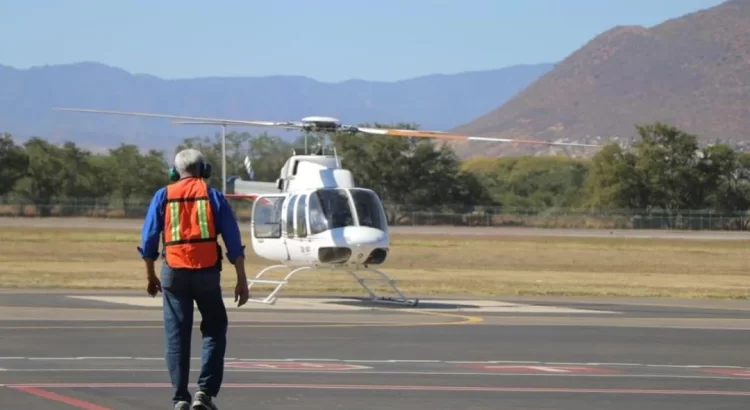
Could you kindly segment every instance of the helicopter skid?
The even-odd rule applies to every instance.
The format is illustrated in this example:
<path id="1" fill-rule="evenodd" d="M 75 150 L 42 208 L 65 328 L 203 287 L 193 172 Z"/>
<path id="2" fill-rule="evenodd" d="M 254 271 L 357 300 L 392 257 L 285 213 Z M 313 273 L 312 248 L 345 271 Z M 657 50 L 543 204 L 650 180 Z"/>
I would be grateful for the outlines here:
<path id="1" fill-rule="evenodd" d="M 386 304 L 413 307 L 417 305 L 419 301 L 418 299 L 412 300 L 408 299 L 396 286 L 396 282 L 381 271 L 373 268 L 350 269 L 345 267 L 333 268 L 330 270 L 344 270 L 354 277 L 357 282 L 368 294 L 372 303 Z M 247 280 L 249 291 L 255 283 L 276 285 L 274 289 L 264 298 L 249 298 L 247 302 L 259 303 L 269 305 L 274 305 L 278 299 L 277 295 L 285 284 L 289 283 L 292 276 L 301 271 L 308 270 L 316 270 L 320 269 L 313 266 L 291 267 L 284 265 L 272 265 L 263 269 L 252 279 Z M 370 281 L 386 282 L 390 287 L 399 297 L 394 297 L 378 296 L 366 283 Z M 279 269 L 284 269 L 289 271 L 282 280 L 274 280 L 262 279 L 263 276 L 272 271 Z M 374 273 L 379 277 L 375 278 L 364 278 L 357 274 L 357 272 L 369 272 Z"/>
<path id="2" fill-rule="evenodd" d="M 408 299 L 396 286 L 396 281 L 392 279 L 383 272 L 373 268 L 366 268 L 358 270 L 361 272 L 369 272 L 374 273 L 380 277 L 378 278 L 363 278 L 357 275 L 357 271 L 348 269 L 347 272 L 355 278 L 355 279 L 369 295 L 372 302 L 377 303 L 389 304 L 415 307 L 418 303 L 418 299 L 412 300 Z M 379 296 L 372 291 L 367 285 L 367 281 L 373 281 L 386 282 L 398 296 L 398 298 Z"/>

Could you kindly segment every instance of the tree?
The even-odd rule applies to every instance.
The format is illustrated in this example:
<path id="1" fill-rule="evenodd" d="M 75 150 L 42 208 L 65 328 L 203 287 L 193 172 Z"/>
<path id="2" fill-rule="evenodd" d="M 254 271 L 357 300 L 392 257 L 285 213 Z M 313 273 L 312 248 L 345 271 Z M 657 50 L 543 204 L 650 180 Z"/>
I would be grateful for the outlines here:
<path id="1" fill-rule="evenodd" d="M 748 219 L 744 216 L 750 208 L 750 153 L 735 151 L 726 144 L 718 144 L 704 149 L 704 160 L 701 165 L 704 177 L 704 185 L 711 187 L 706 196 L 705 202 L 714 210 L 723 214 L 732 214 L 738 216 L 732 219 L 735 228 L 742 230 L 747 229 Z"/>
<path id="2" fill-rule="evenodd" d="M 26 141 L 24 147 L 29 159 L 28 170 L 25 177 L 18 181 L 17 192 L 35 204 L 40 215 L 45 216 L 50 215 L 52 207 L 51 201 L 60 196 L 66 183 L 65 164 L 62 149 L 38 137 L 33 137 Z"/>
<path id="3" fill-rule="evenodd" d="M 704 204 L 705 192 L 708 187 L 704 184 L 699 165 L 702 160 L 696 136 L 682 131 L 675 127 L 656 122 L 654 124 L 636 127 L 641 140 L 635 144 L 637 158 L 635 166 L 636 170 L 645 181 L 648 188 L 650 205 L 672 212 L 679 210 L 701 208 Z"/>
<path id="4" fill-rule="evenodd" d="M 428 209 L 436 211 L 447 210 L 460 210 L 465 212 L 477 205 L 491 202 L 489 194 L 474 175 L 461 169 L 459 160 L 451 148 L 443 144 L 439 148 L 429 140 L 421 138 L 410 138 L 360 134 L 339 133 L 332 136 L 332 142 L 342 159 L 344 167 L 350 169 L 358 186 L 367 186 L 377 192 L 384 202 L 392 204 L 417 206 L 421 209 Z M 361 127 L 416 129 L 414 124 L 397 124 L 389 126 L 365 124 Z M 389 206 L 387 212 L 390 224 L 397 222 L 398 211 Z"/>
<path id="5" fill-rule="evenodd" d="M 151 150 L 143 156 L 135 145 L 121 144 L 118 148 L 110 150 L 110 161 L 114 174 L 110 176 L 114 182 L 113 188 L 123 204 L 126 214 L 130 212 L 130 201 L 136 200 L 140 203 L 151 198 L 157 189 L 169 183 L 168 176 L 168 166 L 165 160 L 163 152 Z"/>
<path id="6" fill-rule="evenodd" d="M 475 158 L 465 162 L 463 168 L 475 175 L 478 181 L 484 185 L 494 201 L 510 208 L 539 209 L 551 207 L 573 207 L 581 200 L 584 179 L 588 169 L 588 162 L 583 160 L 560 157 L 528 157 Z"/>
<path id="7" fill-rule="evenodd" d="M 636 168 L 638 158 L 636 153 L 624 151 L 617 143 L 611 143 L 604 146 L 592 159 L 584 182 L 585 206 L 589 208 L 604 209 L 630 209 L 647 210 L 650 206 L 650 199 L 651 193 L 645 179 L 645 175 Z"/>
<path id="8" fill-rule="evenodd" d="M 93 161 L 94 156 L 90 151 L 79 148 L 74 142 L 66 141 L 59 149 L 59 157 L 62 167 L 59 171 L 63 177 L 62 184 L 58 193 L 60 197 L 66 199 L 66 205 L 59 211 L 63 215 L 75 214 L 81 205 L 89 209 L 94 208 L 98 201 L 112 193 L 113 188 L 112 181 L 106 177 L 106 171 L 97 167 L 97 163 Z"/>
<path id="9" fill-rule="evenodd" d="M 10 133 L 2 133 L 0 136 L 0 196 L 5 195 L 12 191 L 17 182 L 22 178 L 27 175 L 29 164 L 29 157 L 22 146 L 17 145 L 14 141 Z"/>
<path id="10" fill-rule="evenodd" d="M 263 181 L 274 181 L 278 178 L 280 169 L 284 164 L 286 160 L 292 153 L 291 144 L 285 142 L 278 137 L 271 137 L 266 132 L 255 138 L 249 133 L 230 132 L 225 135 L 226 141 L 226 155 L 227 177 L 240 176 L 244 179 L 249 179 L 244 163 L 245 156 L 249 156 L 252 162 L 252 167 L 255 174 L 255 179 Z M 221 135 L 217 133 L 213 139 L 206 137 L 195 137 L 186 139 L 175 148 L 174 154 L 186 148 L 193 148 L 201 151 L 206 159 L 212 165 L 212 175 L 209 181 L 209 185 L 217 189 L 221 189 Z"/>
<path id="11" fill-rule="evenodd" d="M 247 154 L 251 160 L 254 173 L 254 179 L 261 181 L 273 182 L 278 178 L 281 169 L 287 160 L 292 154 L 292 144 L 284 141 L 280 138 L 270 136 L 265 132 L 249 141 L 249 151 Z"/>

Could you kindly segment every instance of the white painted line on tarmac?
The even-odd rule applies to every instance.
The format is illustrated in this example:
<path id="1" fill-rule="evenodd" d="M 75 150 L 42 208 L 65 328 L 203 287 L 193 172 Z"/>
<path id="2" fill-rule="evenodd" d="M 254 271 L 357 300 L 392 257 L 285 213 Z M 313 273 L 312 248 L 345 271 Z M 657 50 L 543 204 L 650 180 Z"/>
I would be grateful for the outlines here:
<path id="1" fill-rule="evenodd" d="M 440 363 L 443 361 L 437 360 L 387 360 L 387 362 L 392 363 Z"/>
<path id="2" fill-rule="evenodd" d="M 440 311 L 447 310 L 457 312 L 482 313 L 559 313 L 582 314 L 621 314 L 621 312 L 568 307 L 525 304 L 488 300 L 421 300 L 420 304 L 424 306 L 435 305 L 451 307 L 447 309 L 436 309 L 422 308 L 428 311 Z M 234 306 L 233 298 L 225 298 L 225 304 L 228 309 L 238 309 L 259 308 L 278 311 L 303 309 L 307 310 L 334 311 L 348 310 L 353 311 L 363 311 L 372 310 L 373 306 L 362 306 L 352 305 L 356 300 L 341 298 L 292 298 L 280 299 L 274 306 L 261 304 L 238 308 Z M 142 307 L 162 307 L 162 299 L 145 296 L 114 296 L 66 295 L 67 298 Z M 364 299 L 362 303 L 369 303 Z"/>
<path id="3" fill-rule="evenodd" d="M 641 373 L 621 374 L 548 373 L 484 372 L 453 372 L 431 371 L 408 371 L 354 370 L 292 369 L 250 369 L 228 368 L 224 372 L 231 373 L 258 373 L 262 372 L 279 373 L 306 373 L 335 374 L 386 375 L 453 376 L 460 376 L 511 377 L 560 377 L 567 378 L 571 377 L 588 378 L 642 378 L 665 379 L 705 379 L 728 380 L 748 380 L 747 376 L 727 376 L 704 374 L 645 374 Z M 8 374 L 17 373 L 123 373 L 145 373 L 164 372 L 164 368 L 143 369 L 139 368 L 87 368 L 58 369 L 53 368 L 47 369 L 13 369 L 1 368 L 0 372 Z M 190 373 L 198 373 L 201 369 L 191 368 Z M 8 385 L 0 384 L 0 388 Z"/>
<path id="4" fill-rule="evenodd" d="M 748 366 L 717 365 L 705 364 L 681 364 L 624 363 L 582 362 L 552 362 L 519 360 L 521 361 L 499 360 L 473 361 L 429 359 L 344 359 L 322 358 L 245 358 L 225 357 L 225 361 L 270 362 L 327 362 L 360 363 L 403 364 L 413 363 L 417 364 L 421 363 L 428 364 L 432 363 L 445 364 L 523 364 L 539 366 L 593 366 L 604 367 L 608 366 L 617 367 L 629 366 L 663 368 L 681 368 L 685 369 L 708 368 L 750 369 Z M 29 361 L 63 361 L 68 362 L 77 361 L 164 361 L 163 357 L 102 356 L 76 356 L 54 357 L 35 357 L 13 356 L 11 357 L 0 357 L 0 362 Z M 190 357 L 194 361 L 201 361 L 202 357 Z"/>

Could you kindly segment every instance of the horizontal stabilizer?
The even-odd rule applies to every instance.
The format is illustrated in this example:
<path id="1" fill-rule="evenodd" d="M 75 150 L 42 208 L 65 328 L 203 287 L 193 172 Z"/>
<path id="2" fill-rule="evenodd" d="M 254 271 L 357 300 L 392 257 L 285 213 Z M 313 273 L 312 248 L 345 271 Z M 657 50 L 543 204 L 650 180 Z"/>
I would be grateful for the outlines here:
<path id="1" fill-rule="evenodd" d="M 259 195 L 270 194 L 279 194 L 280 191 L 275 182 L 269 182 L 249 181 L 237 179 L 233 182 L 234 188 L 233 192 L 231 194 L 227 194 L 226 197 L 231 198 L 240 198 L 253 199 Z"/>

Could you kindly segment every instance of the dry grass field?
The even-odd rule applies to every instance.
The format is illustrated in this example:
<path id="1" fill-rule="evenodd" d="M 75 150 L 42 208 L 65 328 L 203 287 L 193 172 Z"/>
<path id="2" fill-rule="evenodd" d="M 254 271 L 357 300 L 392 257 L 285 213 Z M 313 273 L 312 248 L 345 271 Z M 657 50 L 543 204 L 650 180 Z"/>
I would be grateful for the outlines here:
<path id="1" fill-rule="evenodd" d="M 565 295 L 745 298 L 750 294 L 750 241 L 726 241 L 665 239 L 472 236 L 434 236 L 398 234 L 393 236 L 391 254 L 383 269 L 396 279 L 404 293 L 421 297 L 443 295 Z M 115 230 L 92 229 L 3 227 L 0 233 L 0 287 L 14 288 L 144 289 L 144 268 L 136 250 L 139 240 L 139 231 L 131 229 Z M 303 273 L 294 278 L 282 294 L 311 294 L 320 293 L 363 294 L 351 277 L 343 273 Z M 269 263 L 254 256 L 246 233 L 248 245 L 247 269 L 249 277 Z M 228 289 L 235 282 L 232 266 L 226 266 L 223 283 Z"/>

